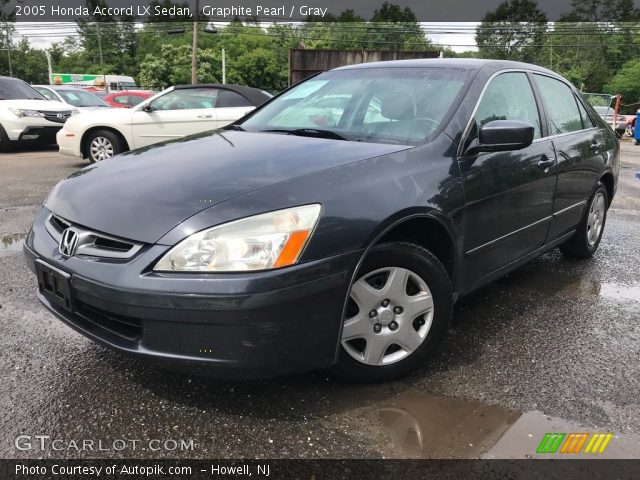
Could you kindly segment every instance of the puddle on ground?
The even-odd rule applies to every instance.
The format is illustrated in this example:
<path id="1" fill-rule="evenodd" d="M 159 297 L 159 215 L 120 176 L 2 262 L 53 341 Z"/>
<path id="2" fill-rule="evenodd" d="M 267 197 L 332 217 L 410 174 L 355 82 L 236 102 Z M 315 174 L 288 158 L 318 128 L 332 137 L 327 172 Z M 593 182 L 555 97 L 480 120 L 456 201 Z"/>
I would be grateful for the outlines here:
<path id="1" fill-rule="evenodd" d="M 489 450 L 520 416 L 520 412 L 500 407 L 486 405 L 453 398 L 439 397 L 410 393 L 400 395 L 364 408 L 349 412 L 350 424 L 355 417 L 360 425 L 356 430 L 365 442 L 373 442 L 376 449 L 386 458 L 474 458 Z"/>
<path id="2" fill-rule="evenodd" d="M 611 282 L 602 282 L 586 279 L 568 277 L 563 275 L 542 270 L 527 270 L 525 271 L 517 271 L 497 281 L 501 285 L 534 290 L 546 294 L 567 296 L 577 298 L 582 298 L 596 296 L 617 299 L 636 301 L 640 302 L 640 283 L 623 284 Z"/>
<path id="3" fill-rule="evenodd" d="M 21 251 L 26 237 L 28 233 L 18 233 L 16 234 L 11 234 L 1 237 L 0 254 L 7 252 L 16 252 Z"/>

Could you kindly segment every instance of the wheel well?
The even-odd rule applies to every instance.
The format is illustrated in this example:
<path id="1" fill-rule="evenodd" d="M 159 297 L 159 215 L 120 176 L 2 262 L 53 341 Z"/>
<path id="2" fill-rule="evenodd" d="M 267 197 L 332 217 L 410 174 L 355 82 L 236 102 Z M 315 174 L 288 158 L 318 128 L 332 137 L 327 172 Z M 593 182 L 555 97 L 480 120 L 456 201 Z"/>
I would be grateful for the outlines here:
<path id="1" fill-rule="evenodd" d="M 450 278 L 453 279 L 454 265 L 455 258 L 453 242 L 445 227 L 435 219 L 426 217 L 421 217 L 408 220 L 394 227 L 380 238 L 377 243 L 393 241 L 410 241 L 419 245 L 427 249 L 438 258 L 448 273 Z"/>
<path id="2" fill-rule="evenodd" d="M 128 151 L 130 149 L 128 143 L 124 137 L 121 132 L 114 128 L 102 126 L 97 126 L 89 129 L 83 134 L 80 146 L 81 152 L 83 157 L 87 157 L 86 145 L 87 139 L 89 135 L 97 131 L 102 130 L 108 131 L 113 133 L 118 136 L 121 141 L 124 148 L 123 152 L 124 151 Z"/>
<path id="3" fill-rule="evenodd" d="M 609 204 L 612 202 L 614 194 L 614 178 L 612 174 L 608 172 L 609 173 L 605 173 L 601 178 L 600 181 L 605 187 L 607 191 Z"/>

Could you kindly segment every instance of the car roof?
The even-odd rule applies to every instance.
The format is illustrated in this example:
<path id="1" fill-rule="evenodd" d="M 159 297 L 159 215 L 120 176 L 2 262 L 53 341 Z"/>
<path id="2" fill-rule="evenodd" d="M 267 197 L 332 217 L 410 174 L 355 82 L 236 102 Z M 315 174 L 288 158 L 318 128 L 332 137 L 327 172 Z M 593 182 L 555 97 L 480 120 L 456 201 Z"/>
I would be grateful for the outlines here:
<path id="1" fill-rule="evenodd" d="M 0 81 L 2 80 L 18 82 L 26 83 L 28 83 L 18 78 L 5 76 L 0 76 Z"/>
<path id="2" fill-rule="evenodd" d="M 479 70 L 485 68 L 498 70 L 513 69 L 523 69 L 537 71 L 559 77 L 557 73 L 543 67 L 527 63 L 505 60 L 482 59 L 462 58 L 424 58 L 422 59 L 416 59 L 385 61 L 350 65 L 337 68 L 334 70 L 339 70 L 367 68 L 422 68 L 426 67 L 459 68 L 470 70 Z"/>
<path id="3" fill-rule="evenodd" d="M 233 91 L 241 95 L 250 101 L 254 105 L 258 106 L 270 99 L 271 97 L 268 93 L 260 89 L 241 85 L 231 84 L 191 84 L 187 85 L 175 85 L 174 90 L 206 87 L 211 88 L 218 88 Z"/>
<path id="4" fill-rule="evenodd" d="M 48 88 L 54 90 L 71 90 L 82 91 L 86 91 L 86 90 L 75 86 L 67 85 L 50 85 L 34 84 L 33 87 L 37 87 Z M 91 93 L 93 92 L 89 92 L 87 93 Z"/>
<path id="5" fill-rule="evenodd" d="M 148 90 L 124 90 L 115 92 L 109 94 L 110 98 L 111 96 L 126 95 L 154 95 L 155 93 L 154 91 Z"/>

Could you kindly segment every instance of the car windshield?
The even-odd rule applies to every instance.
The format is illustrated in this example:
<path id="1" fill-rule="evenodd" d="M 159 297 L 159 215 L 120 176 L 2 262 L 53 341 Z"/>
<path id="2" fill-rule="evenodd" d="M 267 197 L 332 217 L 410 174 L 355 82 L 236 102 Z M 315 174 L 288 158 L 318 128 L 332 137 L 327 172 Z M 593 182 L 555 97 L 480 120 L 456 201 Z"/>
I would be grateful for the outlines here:
<path id="1" fill-rule="evenodd" d="M 47 99 L 31 86 L 20 80 L 3 78 L 5 79 L 0 79 L 0 99 L 10 100 L 25 99 L 32 99 L 45 100 Z"/>
<path id="2" fill-rule="evenodd" d="M 68 90 L 58 89 L 57 92 L 67 103 L 77 107 L 108 107 L 108 105 L 102 100 L 91 93 L 80 90 Z"/>
<path id="3" fill-rule="evenodd" d="M 405 67 L 399 68 L 379 67 L 338 70 L 327 72 L 306 81 L 286 92 L 242 122 L 242 129 L 252 131 L 265 131 L 357 141 L 416 145 L 429 139 L 439 128 L 461 93 L 463 86 L 471 75 L 466 69 L 432 67 L 422 68 Z"/>

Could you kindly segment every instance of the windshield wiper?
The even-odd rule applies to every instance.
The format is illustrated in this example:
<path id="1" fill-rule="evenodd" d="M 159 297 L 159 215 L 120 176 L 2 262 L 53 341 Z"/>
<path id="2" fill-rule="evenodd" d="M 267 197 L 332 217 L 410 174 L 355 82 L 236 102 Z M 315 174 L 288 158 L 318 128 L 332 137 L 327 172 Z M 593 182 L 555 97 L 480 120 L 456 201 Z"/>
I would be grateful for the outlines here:
<path id="1" fill-rule="evenodd" d="M 259 130 L 263 132 L 280 133 L 284 133 L 292 135 L 313 137 L 320 138 L 324 138 L 342 140 L 354 140 L 344 135 L 331 130 L 318 129 L 310 128 L 296 128 L 294 129 L 277 129 Z"/>

